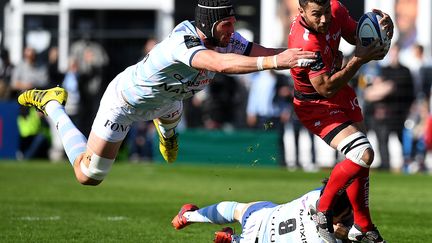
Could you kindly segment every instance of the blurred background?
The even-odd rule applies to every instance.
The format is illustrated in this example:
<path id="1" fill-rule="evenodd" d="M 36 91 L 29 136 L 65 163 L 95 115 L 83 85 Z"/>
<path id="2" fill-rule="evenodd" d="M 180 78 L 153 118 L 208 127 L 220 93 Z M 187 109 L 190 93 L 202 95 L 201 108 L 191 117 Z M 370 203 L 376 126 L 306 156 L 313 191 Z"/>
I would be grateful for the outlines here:
<path id="1" fill-rule="evenodd" d="M 16 98 L 24 89 L 45 88 L 60 85 L 68 90 L 70 96 L 65 109 L 83 133 L 88 134 L 98 107 L 100 98 L 106 86 L 119 72 L 141 60 L 154 45 L 168 35 L 175 25 L 186 19 L 193 19 L 196 0 L 12 0 L 8 1 L 0 0 L 0 157 L 0 158 L 18 160 L 46 159 L 55 162 L 66 162 L 62 146 L 51 124 L 35 110 L 18 107 Z M 321 168 L 331 167 L 342 157 L 319 139 L 308 133 L 297 120 L 292 108 L 293 84 L 288 71 L 268 71 L 246 75 L 217 75 L 212 85 L 184 103 L 185 111 L 179 130 L 180 136 L 179 164 L 183 162 L 259 165 L 277 166 L 294 170 L 317 171 Z M 383 61 L 366 64 L 353 79 L 351 83 L 356 89 L 369 130 L 368 134 L 376 152 L 375 168 L 400 173 L 429 172 L 432 158 L 428 153 L 432 146 L 432 131 L 430 119 L 430 95 L 432 80 L 431 46 L 432 40 L 431 0 L 375 0 L 355 1 L 343 0 L 344 4 L 357 21 L 362 14 L 376 8 L 390 14 L 396 27 L 390 52 Z M 291 20 L 297 13 L 298 0 L 233 0 L 237 14 L 237 30 L 248 39 L 269 47 L 286 47 Z M 119 160 L 141 163 L 158 162 L 162 161 L 157 148 L 157 140 L 152 122 L 142 122 L 134 125 L 125 141 Z M 341 49 L 347 59 L 352 55 L 353 47 L 342 42 Z"/>

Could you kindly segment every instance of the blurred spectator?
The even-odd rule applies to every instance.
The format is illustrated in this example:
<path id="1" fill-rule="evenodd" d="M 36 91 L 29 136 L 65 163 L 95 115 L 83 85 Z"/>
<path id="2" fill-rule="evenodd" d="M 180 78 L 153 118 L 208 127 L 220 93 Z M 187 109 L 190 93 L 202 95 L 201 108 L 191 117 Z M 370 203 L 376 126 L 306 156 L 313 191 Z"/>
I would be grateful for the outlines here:
<path id="1" fill-rule="evenodd" d="M 62 85 L 65 74 L 59 71 L 58 64 L 58 49 L 55 45 L 48 50 L 48 71 L 49 87 L 57 86 L 61 86 Z M 55 162 L 61 161 L 64 157 L 64 152 L 61 140 L 56 131 L 56 125 L 51 122 L 51 120 L 47 119 L 51 135 L 51 145 L 48 154 L 50 161 Z M 73 103 L 73 96 L 68 89 L 66 89 L 69 93 L 69 97 L 68 101 L 66 105 L 66 112 L 71 103 Z"/>
<path id="2" fill-rule="evenodd" d="M 302 125 L 294 111 L 292 104 L 294 96 L 294 85 L 293 81 L 290 77 L 282 80 L 286 80 L 286 82 L 278 82 L 277 89 L 278 92 L 276 98 L 280 103 L 284 108 L 285 112 L 281 113 L 285 116 L 282 120 L 287 121 L 292 124 L 295 145 L 294 152 L 294 165 L 288 169 L 292 170 L 296 170 L 297 168 L 301 168 L 305 171 L 309 172 L 313 172 L 317 171 L 318 167 L 316 165 L 316 159 L 315 142 L 314 135 L 310 132 Z M 311 143 L 310 153 L 311 155 L 311 161 L 303 165 L 300 161 L 300 148 L 302 144 L 300 140 L 300 135 L 302 131 L 307 133 Z M 286 127 L 283 129 L 287 129 Z"/>
<path id="3" fill-rule="evenodd" d="M 280 3 L 278 10 L 278 14 L 279 14 L 284 33 L 282 34 L 283 38 L 282 43 L 287 43 L 287 38 L 289 34 L 291 27 L 292 22 L 297 14 L 299 13 L 299 5 L 298 1 L 288 0 L 281 0 Z"/>
<path id="4" fill-rule="evenodd" d="M 432 63 L 430 58 L 426 58 L 424 52 L 424 48 L 421 44 L 416 44 L 413 49 L 415 58 L 413 61 L 415 68 L 411 70 L 416 81 L 416 85 L 421 86 L 416 88 L 416 92 L 417 96 L 422 98 L 424 97 L 429 98 L 431 90 L 432 82 Z M 421 96 L 418 95 L 419 92 Z"/>
<path id="5" fill-rule="evenodd" d="M 42 151 L 47 151 L 48 146 L 47 131 L 47 125 L 45 119 L 38 114 L 36 110 L 32 109 L 28 111 L 25 109 L 21 109 L 20 114 L 17 120 L 20 134 L 20 156 L 16 156 L 19 158 L 29 159 L 39 155 L 38 152 Z M 45 88 L 48 84 L 48 72 L 45 64 L 36 62 L 36 53 L 34 49 L 29 47 L 24 48 L 23 60 L 14 69 L 12 74 L 11 87 L 17 94 L 27 89 L 40 88 Z"/>
<path id="6" fill-rule="evenodd" d="M 363 65 L 360 69 L 358 73 L 358 79 L 356 93 L 357 91 L 359 105 L 362 107 L 366 129 L 371 129 L 373 125 L 373 104 L 371 101 L 365 100 L 365 89 L 369 87 L 377 77 L 380 77 L 381 73 L 381 67 L 377 61 L 372 61 Z"/>
<path id="7" fill-rule="evenodd" d="M 89 134 L 91 129 L 93 118 L 95 117 L 99 104 L 98 100 L 100 100 L 103 91 L 105 87 L 103 82 L 104 74 L 104 69 L 109 61 L 108 55 L 103 47 L 98 43 L 91 40 L 89 34 L 85 33 L 82 38 L 71 45 L 71 50 L 70 54 L 72 62 L 76 62 L 79 85 L 80 97 L 80 113 L 83 116 L 79 118 L 80 124 L 76 124 L 84 134 Z"/>
<path id="8" fill-rule="evenodd" d="M 154 125 L 152 121 L 137 121 L 131 125 L 131 128 L 127 136 L 127 142 L 128 156 L 129 160 L 134 162 L 151 161 L 153 160 L 153 147 L 154 143 L 155 131 Z M 152 50 L 157 43 L 157 40 L 154 38 L 149 38 L 146 42 L 143 47 L 141 60 Z"/>
<path id="9" fill-rule="evenodd" d="M 400 60 L 402 64 L 410 69 L 413 65 L 414 55 L 412 51 L 414 46 L 417 42 L 417 28 L 416 24 L 418 13 L 418 0 L 395 0 L 395 23 L 399 33 L 397 43 L 400 48 Z"/>
<path id="10" fill-rule="evenodd" d="M 41 64 L 36 63 L 36 53 L 34 49 L 27 46 L 24 51 L 23 61 L 18 64 L 14 69 L 12 74 L 11 87 L 13 90 L 19 93 L 25 90 L 36 88 L 45 88 L 48 84 L 48 75 L 46 66 Z"/>
<path id="11" fill-rule="evenodd" d="M 399 48 L 396 44 L 389 50 L 390 65 L 381 68 L 381 76 L 374 79 L 372 83 L 364 90 L 364 99 L 372 104 L 372 127 L 375 131 L 377 137 L 381 162 L 380 169 L 390 169 L 390 161 L 388 146 L 389 136 L 392 132 L 396 133 L 399 140 L 402 144 L 402 133 L 407 116 L 414 99 L 414 86 L 412 77 L 408 68 L 399 63 Z"/>
<path id="12" fill-rule="evenodd" d="M 245 106 L 242 104 L 246 97 L 247 92 L 241 82 L 235 79 L 234 77 L 222 74 L 216 74 L 212 82 L 205 90 L 206 97 L 202 102 L 202 107 L 204 127 L 208 129 L 212 129 L 231 128 L 238 127 L 237 115 L 243 113 Z M 238 108 L 243 108 L 242 111 Z M 197 98 L 200 98 L 198 94 Z"/>
<path id="13" fill-rule="evenodd" d="M 189 128 L 199 128 L 204 127 L 203 114 L 203 109 L 202 105 L 205 99 L 207 99 L 207 92 L 205 88 L 204 90 L 198 93 L 190 99 L 184 100 L 183 102 L 184 108 L 183 106 L 184 112 L 182 122 L 184 122 L 186 127 Z"/>
<path id="14" fill-rule="evenodd" d="M 59 58 L 58 48 L 56 46 L 49 48 L 48 55 L 48 76 L 50 84 L 50 86 L 59 86 L 61 85 L 64 78 L 64 73 L 60 72 L 58 66 L 58 56 Z"/>
<path id="15" fill-rule="evenodd" d="M 80 107 L 80 103 L 81 95 L 79 91 L 79 80 L 78 73 L 77 69 L 78 69 L 76 61 L 70 58 L 68 69 L 64 76 L 62 80 L 62 86 L 68 93 L 68 100 L 65 106 L 66 113 L 67 113 L 74 123 L 79 123 L 78 118 L 79 111 Z"/>
<path id="16" fill-rule="evenodd" d="M 152 161 L 154 156 L 153 152 L 153 148 L 155 135 L 155 129 L 153 123 L 147 122 L 141 121 L 143 122 L 136 122 L 131 128 L 128 135 L 128 156 L 130 161 L 135 162 Z"/>
<path id="17" fill-rule="evenodd" d="M 20 136 L 19 150 L 17 153 L 17 160 L 25 159 L 26 160 L 36 158 L 46 158 L 49 145 L 49 131 L 47 123 L 46 125 L 46 120 L 42 118 L 42 114 L 38 112 L 35 108 L 25 109 L 21 107 L 21 112 L 17 119 L 17 123 Z"/>
<path id="18" fill-rule="evenodd" d="M 311 132 L 304 127 L 297 117 L 297 115 L 293 111 L 291 122 L 292 120 L 293 127 L 295 146 L 295 167 L 293 168 L 299 167 L 303 169 L 304 171 L 309 172 L 315 172 L 319 169 L 316 163 L 315 137 Z M 300 162 L 300 148 L 301 144 L 300 139 L 300 135 L 301 131 L 305 131 L 310 139 L 311 144 L 310 151 L 311 157 L 311 161 L 306 163 L 302 165 Z M 336 150 L 336 158 L 338 152 Z"/>
<path id="19" fill-rule="evenodd" d="M 280 166 L 284 167 L 288 166 L 285 160 L 285 153 L 284 136 L 285 128 L 284 124 L 289 120 L 290 112 L 287 108 L 288 106 L 284 98 L 278 96 L 284 92 L 279 93 L 283 88 L 288 86 L 287 77 L 272 71 L 264 71 L 247 75 L 250 80 L 250 88 L 246 112 L 247 114 L 247 122 L 248 126 L 255 129 L 274 130 L 278 133 L 278 142 L 279 150 L 278 161 Z"/>
<path id="20" fill-rule="evenodd" d="M 425 99 L 418 99 L 412 106 L 410 113 L 407 120 L 405 121 L 403 133 L 403 148 L 404 160 L 403 171 L 406 173 L 415 173 L 420 171 L 422 172 L 426 170 L 425 163 L 426 149 L 425 140 L 426 126 L 428 121 L 429 115 L 429 110 L 428 101 Z"/>
<path id="21" fill-rule="evenodd" d="M 9 56 L 9 52 L 5 49 L 1 49 L 0 54 L 0 100 L 5 100 L 9 99 L 10 93 L 10 88 L 13 69 L 13 65 L 11 64 Z"/>
<path id="22" fill-rule="evenodd" d="M 189 128 L 199 128 L 203 127 L 207 129 L 221 129 L 244 128 L 246 127 L 246 102 L 248 91 L 244 84 L 243 75 L 237 76 L 233 76 L 217 73 L 216 73 L 211 83 L 202 91 L 193 96 L 192 98 L 184 101 L 185 118 L 186 126 Z"/>
<path id="23" fill-rule="evenodd" d="M 60 81 L 61 86 L 68 92 L 68 98 L 67 102 L 65 106 L 65 110 L 71 119 L 75 124 L 79 124 L 79 109 L 80 95 L 78 87 L 79 83 L 78 82 L 77 67 L 76 62 L 70 60 L 68 69 L 64 75 L 59 72 L 53 72 L 54 76 L 58 78 L 63 77 Z M 50 160 L 54 162 L 59 161 L 64 158 L 64 151 L 63 146 L 61 140 L 56 131 L 56 126 L 48 120 L 50 124 L 50 128 L 52 136 L 51 143 L 51 147 L 49 152 L 49 156 Z M 57 81 L 52 81 L 53 84 Z"/>

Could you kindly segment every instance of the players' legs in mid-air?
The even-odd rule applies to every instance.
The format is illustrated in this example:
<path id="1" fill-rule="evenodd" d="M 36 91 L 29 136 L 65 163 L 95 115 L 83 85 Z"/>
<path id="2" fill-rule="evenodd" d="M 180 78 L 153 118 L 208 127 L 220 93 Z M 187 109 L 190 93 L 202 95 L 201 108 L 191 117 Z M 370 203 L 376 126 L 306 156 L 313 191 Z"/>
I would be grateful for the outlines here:
<path id="1" fill-rule="evenodd" d="M 165 161 L 170 163 L 174 162 L 177 158 L 178 148 L 178 135 L 175 130 L 180 121 L 183 110 L 183 103 L 179 101 L 175 101 L 170 107 L 163 115 L 158 118 L 153 120 L 156 129 L 159 137 L 159 150 Z"/>
<path id="2" fill-rule="evenodd" d="M 67 98 L 67 93 L 63 88 L 57 87 L 45 90 L 29 90 L 20 95 L 18 100 L 21 105 L 28 106 L 34 106 L 50 118 L 56 126 L 69 161 L 74 168 L 75 175 L 79 182 L 84 185 L 96 185 L 100 184 L 109 172 L 117 155 L 122 142 L 126 136 L 133 121 L 144 120 L 154 120 L 157 125 L 157 129 L 161 142 L 160 148 L 165 159 L 169 162 L 173 162 L 178 154 L 177 137 L 174 130 L 179 122 L 182 112 L 182 104 L 180 101 L 165 105 L 157 109 L 139 110 L 127 104 L 119 94 L 116 88 L 118 81 L 115 79 L 108 87 L 102 98 L 98 112 L 93 122 L 92 129 L 88 139 L 77 128 L 67 114 L 64 108 Z"/>
<path id="3" fill-rule="evenodd" d="M 67 99 L 67 93 L 63 88 L 58 87 L 46 90 L 30 90 L 23 93 L 19 96 L 18 100 L 21 105 L 30 106 L 34 106 L 48 116 L 55 125 L 59 134 L 69 161 L 73 167 L 76 177 L 81 184 L 88 185 L 99 185 L 110 170 L 122 142 L 128 130 L 128 123 L 122 124 L 114 122 L 107 115 L 113 115 L 103 109 L 99 111 L 94 122 L 93 128 L 88 140 L 76 127 L 65 111 L 64 106 Z M 103 134 L 104 138 L 96 134 L 95 130 L 99 134 Z M 101 107 L 103 107 L 103 102 L 101 102 Z M 115 131 L 119 131 L 116 135 Z"/>
<path id="4" fill-rule="evenodd" d="M 351 203 L 353 207 L 354 217 L 354 222 L 356 227 L 364 236 L 372 233 L 367 232 L 376 232 L 379 237 L 373 242 L 383 242 L 382 238 L 379 234 L 372 222 L 369 209 L 369 170 L 374 158 L 374 152 L 364 132 L 364 125 L 360 122 L 348 126 L 337 133 L 331 141 L 330 145 L 345 155 L 346 159 L 337 164 L 332 171 L 327 186 L 324 191 L 319 203 L 318 208 L 317 220 L 320 226 L 318 230 L 323 237 L 329 238 L 328 242 L 335 242 L 332 238 L 332 227 L 328 227 L 332 224 L 332 208 L 335 201 L 342 191 L 346 190 Z"/>

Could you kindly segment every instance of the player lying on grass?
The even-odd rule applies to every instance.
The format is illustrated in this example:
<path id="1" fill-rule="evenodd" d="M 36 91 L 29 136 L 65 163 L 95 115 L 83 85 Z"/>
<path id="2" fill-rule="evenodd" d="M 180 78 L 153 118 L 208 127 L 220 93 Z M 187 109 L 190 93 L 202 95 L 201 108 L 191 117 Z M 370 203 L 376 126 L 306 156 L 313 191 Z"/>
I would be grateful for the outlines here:
<path id="1" fill-rule="evenodd" d="M 285 204 L 276 204 L 268 201 L 245 203 L 234 202 L 225 201 L 199 209 L 196 205 L 186 203 L 172 221 L 173 227 L 178 230 L 183 228 L 193 223 L 197 223 L 230 224 L 228 223 L 239 222 L 242 226 L 242 234 L 234 234 L 233 229 L 228 226 L 220 231 L 215 233 L 214 243 L 256 243 L 273 242 L 286 243 L 291 242 L 296 243 L 301 242 L 316 243 L 320 243 L 324 242 L 317 232 L 317 225 L 313 222 L 316 215 L 316 206 L 327 180 L 323 180 L 324 187 L 313 190 L 296 199 Z M 345 190 L 338 199 L 333 209 L 334 210 L 333 219 L 334 234 L 338 242 L 369 242 L 367 238 L 363 238 L 364 234 L 358 234 L 353 223 L 353 217 L 352 208 Z"/>
<path id="2" fill-rule="evenodd" d="M 217 72 L 224 73 L 247 73 L 269 69 L 286 69 L 298 66 L 308 66 L 315 58 L 314 52 L 304 52 L 299 49 L 267 48 L 247 40 L 234 30 L 236 20 L 234 8 L 230 0 L 198 0 L 195 15 L 195 21 L 184 21 L 177 25 L 168 37 L 156 45 L 143 60 L 127 68 L 111 81 L 103 96 L 88 139 L 77 129 L 63 108 L 67 98 L 65 90 L 59 87 L 46 90 L 29 90 L 20 95 L 18 101 L 23 106 L 35 106 L 50 118 L 56 126 L 70 162 L 74 168 L 75 176 L 82 185 L 99 185 L 110 171 L 121 145 L 133 122 L 153 120 L 159 136 L 159 146 L 161 154 L 167 162 L 173 162 L 177 159 L 178 147 L 177 136 L 175 129 L 180 121 L 183 111 L 183 100 L 189 98 L 209 85 Z"/>

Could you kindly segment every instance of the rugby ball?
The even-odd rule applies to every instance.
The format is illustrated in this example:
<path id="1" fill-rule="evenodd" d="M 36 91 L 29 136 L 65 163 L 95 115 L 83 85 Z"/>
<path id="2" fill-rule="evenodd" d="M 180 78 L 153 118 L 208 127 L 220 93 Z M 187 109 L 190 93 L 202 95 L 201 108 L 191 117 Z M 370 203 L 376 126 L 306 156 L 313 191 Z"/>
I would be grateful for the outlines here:
<path id="1" fill-rule="evenodd" d="M 357 27 L 357 37 L 360 39 L 362 46 L 368 46 L 373 40 L 378 39 L 380 40 L 380 45 L 385 45 L 387 50 L 390 46 L 391 40 L 387 37 L 387 31 L 382 29 L 379 21 L 382 17 L 375 13 L 371 12 L 367 12 L 362 16 L 358 22 Z"/>

